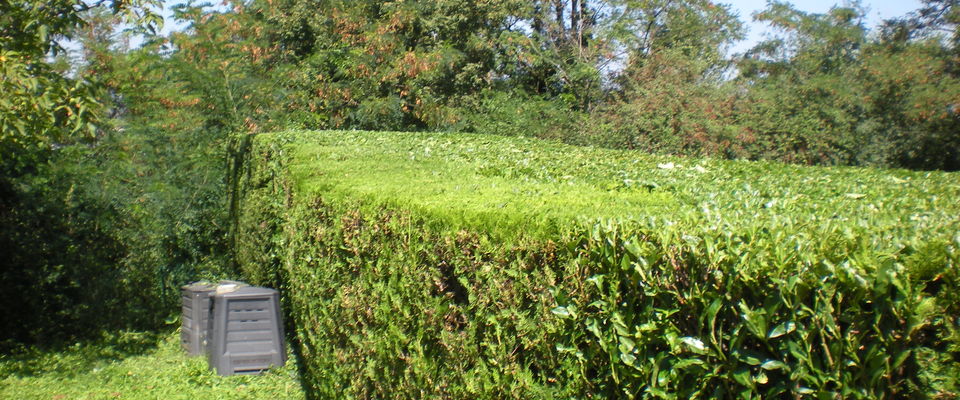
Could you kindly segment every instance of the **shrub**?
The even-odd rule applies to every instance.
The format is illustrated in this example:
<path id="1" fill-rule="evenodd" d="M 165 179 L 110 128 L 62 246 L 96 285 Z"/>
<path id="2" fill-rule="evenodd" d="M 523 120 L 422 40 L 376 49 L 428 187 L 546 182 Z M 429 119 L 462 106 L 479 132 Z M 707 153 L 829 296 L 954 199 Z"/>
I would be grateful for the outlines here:
<path id="1" fill-rule="evenodd" d="M 349 132 L 288 132 L 254 137 L 235 180 L 234 232 L 238 264 L 251 281 L 280 288 L 302 362 L 305 387 L 313 397 L 382 398 L 731 397 L 826 397 L 867 398 L 957 394 L 957 291 L 960 281 L 956 175 L 848 168 L 807 168 L 774 163 L 676 159 L 494 136 Z"/>
<path id="2" fill-rule="evenodd" d="M 553 100 L 517 92 L 510 93 L 490 90 L 476 95 L 463 98 L 456 107 L 451 107 L 451 113 L 457 117 L 455 122 L 443 127 L 459 131 L 501 135 L 506 136 L 522 136 L 562 140 L 569 142 L 582 142 L 586 139 L 578 129 L 584 119 L 585 115 L 560 98 Z"/>

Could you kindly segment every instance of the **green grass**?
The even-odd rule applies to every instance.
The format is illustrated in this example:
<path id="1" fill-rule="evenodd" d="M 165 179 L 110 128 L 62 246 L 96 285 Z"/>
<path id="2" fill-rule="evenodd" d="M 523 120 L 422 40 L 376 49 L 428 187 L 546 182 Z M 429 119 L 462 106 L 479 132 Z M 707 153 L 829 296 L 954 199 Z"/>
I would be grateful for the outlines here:
<path id="1" fill-rule="evenodd" d="M 204 357 L 188 357 L 179 344 L 179 332 L 166 333 L 123 332 L 109 335 L 95 342 L 75 344 L 66 348 L 52 350 L 24 349 L 15 355 L 0 355 L 0 399 L 258 399 L 300 399 L 304 398 L 298 379 L 295 363 L 292 356 L 286 365 L 258 376 L 244 376 L 222 377 L 209 370 Z"/>

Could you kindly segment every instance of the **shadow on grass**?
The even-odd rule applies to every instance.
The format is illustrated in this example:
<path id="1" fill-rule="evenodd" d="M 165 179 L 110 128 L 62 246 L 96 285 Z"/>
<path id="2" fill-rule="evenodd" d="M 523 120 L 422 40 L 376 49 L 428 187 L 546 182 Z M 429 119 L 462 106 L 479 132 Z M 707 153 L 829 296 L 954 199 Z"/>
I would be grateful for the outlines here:
<path id="1" fill-rule="evenodd" d="M 302 351 L 302 344 L 296 334 L 288 336 L 287 340 L 292 351 L 297 368 L 298 381 L 306 399 L 309 400 L 316 400 L 321 399 L 313 391 L 313 381 L 307 370 L 307 362 Z"/>
<path id="2" fill-rule="evenodd" d="M 85 373 L 96 367 L 119 361 L 132 356 L 142 355 L 156 349 L 163 339 L 172 333 L 168 330 L 160 331 L 135 331 L 103 332 L 100 338 L 82 341 L 67 345 L 61 344 L 47 347 L 39 346 L 24 346 L 4 354 L 0 354 L 0 376 L 31 377 L 41 375 L 57 375 L 69 378 Z"/>

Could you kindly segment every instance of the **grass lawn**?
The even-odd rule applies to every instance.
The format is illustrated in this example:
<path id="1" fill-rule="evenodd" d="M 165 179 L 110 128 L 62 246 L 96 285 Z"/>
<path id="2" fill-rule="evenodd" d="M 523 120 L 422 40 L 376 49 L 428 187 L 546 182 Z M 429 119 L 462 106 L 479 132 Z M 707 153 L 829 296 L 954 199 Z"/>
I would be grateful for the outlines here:
<path id="1" fill-rule="evenodd" d="M 258 376 L 242 376 L 222 377 L 209 370 L 204 357 L 188 357 L 179 344 L 179 331 L 161 333 L 125 332 L 110 334 L 95 342 L 81 343 L 53 350 L 23 349 L 15 354 L 0 355 L 0 399 L 272 399 L 300 399 L 304 397 L 299 383 L 294 357 L 290 356 L 286 365 Z"/>

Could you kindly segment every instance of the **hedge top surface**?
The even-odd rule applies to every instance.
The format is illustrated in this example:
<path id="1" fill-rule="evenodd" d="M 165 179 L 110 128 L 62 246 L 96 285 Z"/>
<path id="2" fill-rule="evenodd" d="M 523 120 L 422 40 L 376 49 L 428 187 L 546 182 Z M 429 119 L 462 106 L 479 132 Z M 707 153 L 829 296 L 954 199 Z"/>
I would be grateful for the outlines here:
<path id="1" fill-rule="evenodd" d="M 667 227 L 681 235 L 697 236 L 711 231 L 750 235 L 759 232 L 790 243 L 799 236 L 806 241 L 828 233 L 871 242 L 869 248 L 892 251 L 933 241 L 943 243 L 960 242 L 960 174 L 955 173 L 840 167 L 807 167 L 768 162 L 731 161 L 646 155 L 638 152 L 572 146 L 538 140 L 467 134 L 339 131 L 307 132 L 299 131 L 261 135 L 255 140 L 283 144 L 284 151 L 290 158 L 290 171 L 298 195 L 322 193 L 325 199 L 360 200 L 365 204 L 401 206 L 457 226 L 479 227 L 496 232 L 511 234 L 521 227 L 525 233 L 551 231 L 601 220 Z"/>

